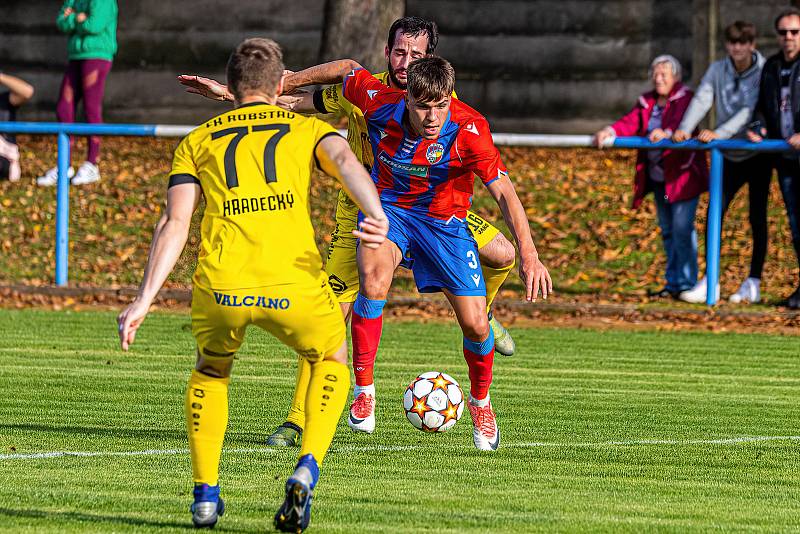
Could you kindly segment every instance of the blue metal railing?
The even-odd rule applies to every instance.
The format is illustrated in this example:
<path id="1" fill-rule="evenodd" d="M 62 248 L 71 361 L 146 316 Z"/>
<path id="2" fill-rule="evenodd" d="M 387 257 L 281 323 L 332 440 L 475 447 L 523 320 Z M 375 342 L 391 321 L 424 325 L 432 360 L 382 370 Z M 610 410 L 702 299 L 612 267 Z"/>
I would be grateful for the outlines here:
<path id="1" fill-rule="evenodd" d="M 58 135 L 58 173 L 56 219 L 56 256 L 55 283 L 60 286 L 67 285 L 69 194 L 69 180 L 67 176 L 70 159 L 69 135 L 80 135 L 182 137 L 192 130 L 193 126 L 176 125 L 53 123 L 37 122 L 0 122 L 0 133 Z M 667 149 L 711 150 L 709 194 L 709 212 L 707 228 L 707 266 L 706 273 L 708 282 L 707 305 L 716 304 L 716 289 L 719 279 L 719 266 L 721 231 L 723 150 L 743 150 L 763 152 L 785 152 L 793 150 L 784 140 L 765 140 L 759 144 L 740 140 L 720 140 L 707 143 L 691 140 L 681 143 L 674 143 L 668 140 L 652 143 L 644 137 L 617 137 L 609 147 L 633 149 Z M 493 134 L 494 142 L 499 145 L 553 147 L 590 147 L 592 139 L 590 135 L 501 134 Z"/>

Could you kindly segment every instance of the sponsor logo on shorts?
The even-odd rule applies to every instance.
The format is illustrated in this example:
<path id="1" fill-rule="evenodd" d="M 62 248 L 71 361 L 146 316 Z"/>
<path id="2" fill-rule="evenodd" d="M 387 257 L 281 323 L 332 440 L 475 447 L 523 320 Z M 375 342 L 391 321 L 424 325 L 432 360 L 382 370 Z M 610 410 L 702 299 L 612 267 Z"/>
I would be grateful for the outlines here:
<path id="1" fill-rule="evenodd" d="M 477 288 L 480 284 L 480 279 L 481 279 L 480 275 L 476 274 L 472 274 L 471 277 Z"/>
<path id="2" fill-rule="evenodd" d="M 427 148 L 426 153 L 426 159 L 430 162 L 428 163 L 434 164 L 440 161 L 442 157 L 444 152 L 444 148 L 442 144 L 437 143 L 433 143 Z"/>
<path id="3" fill-rule="evenodd" d="M 347 284 L 341 279 L 335 275 L 331 274 L 328 279 L 329 284 L 336 295 L 339 296 L 348 288 Z"/>
<path id="4" fill-rule="evenodd" d="M 214 291 L 215 304 L 230 307 L 253 307 L 267 309 L 274 309 L 285 310 L 290 307 L 290 300 L 286 298 L 270 298 L 262 296 L 252 295 L 247 295 L 243 296 L 237 295 L 231 295 Z"/>

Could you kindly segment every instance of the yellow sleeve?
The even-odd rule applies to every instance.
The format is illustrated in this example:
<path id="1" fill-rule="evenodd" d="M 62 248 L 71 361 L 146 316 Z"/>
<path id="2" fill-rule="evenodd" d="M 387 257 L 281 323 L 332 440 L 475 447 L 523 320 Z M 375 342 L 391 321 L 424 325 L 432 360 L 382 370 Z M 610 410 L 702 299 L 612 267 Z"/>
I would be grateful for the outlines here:
<path id="1" fill-rule="evenodd" d="M 320 113 L 328 113 L 335 114 L 339 116 L 346 116 L 351 112 L 352 104 L 343 97 L 343 87 L 341 83 L 336 85 L 332 85 L 318 92 L 315 96 L 315 106 Z"/>
<path id="2" fill-rule="evenodd" d="M 314 137 L 314 147 L 313 151 L 314 155 L 314 160 L 316 164 L 317 168 L 321 169 L 316 153 L 317 146 L 323 139 L 331 135 L 339 135 L 337 130 L 327 123 L 320 120 L 315 120 Z"/>
<path id="3" fill-rule="evenodd" d="M 192 153 L 190 141 L 190 136 L 186 136 L 181 142 L 175 151 L 169 181 L 169 187 L 185 183 L 196 183 L 200 185 L 197 168 Z"/>

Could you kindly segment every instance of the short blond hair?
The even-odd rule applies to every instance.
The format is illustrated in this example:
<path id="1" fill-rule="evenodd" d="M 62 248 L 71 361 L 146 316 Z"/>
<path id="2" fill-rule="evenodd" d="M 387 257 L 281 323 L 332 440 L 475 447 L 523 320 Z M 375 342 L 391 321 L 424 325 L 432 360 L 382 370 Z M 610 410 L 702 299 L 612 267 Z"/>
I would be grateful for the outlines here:
<path id="1" fill-rule="evenodd" d="M 268 94 L 275 93 L 283 73 L 284 67 L 280 46 L 273 40 L 265 38 L 251 38 L 240 43 L 231 55 L 228 62 L 226 70 L 228 85 L 235 98 L 240 99 L 246 94 L 252 92 L 260 92 Z"/>

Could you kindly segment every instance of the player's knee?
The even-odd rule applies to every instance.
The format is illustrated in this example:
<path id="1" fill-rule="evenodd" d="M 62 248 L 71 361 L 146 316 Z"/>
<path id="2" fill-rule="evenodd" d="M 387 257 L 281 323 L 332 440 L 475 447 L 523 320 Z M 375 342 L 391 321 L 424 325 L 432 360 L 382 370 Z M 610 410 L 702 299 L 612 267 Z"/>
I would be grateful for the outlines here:
<path id="1" fill-rule="evenodd" d="M 475 316 L 462 324 L 462 329 L 464 336 L 472 341 L 479 342 L 486 340 L 489 335 L 489 331 L 490 329 L 487 316 L 483 313 Z"/>
<path id="2" fill-rule="evenodd" d="M 234 358 L 234 353 L 216 353 L 207 349 L 203 349 L 202 351 L 198 351 L 196 367 L 194 368 L 200 373 L 217 378 L 228 378 L 231 374 Z"/>
<path id="3" fill-rule="evenodd" d="M 348 364 L 348 354 L 346 340 L 337 350 L 331 353 L 324 356 L 321 360 L 328 361 L 334 361 L 341 364 L 346 365 Z"/>
<path id="4" fill-rule="evenodd" d="M 485 266 L 496 269 L 511 268 L 515 262 L 516 251 L 512 243 L 501 234 L 496 234 L 498 235 L 486 245 L 479 250 L 480 261 Z"/>
<path id="5" fill-rule="evenodd" d="M 384 300 L 391 284 L 392 275 L 391 272 L 387 275 L 379 269 L 371 269 L 361 273 L 360 286 L 360 293 L 366 297 L 373 300 Z"/>

